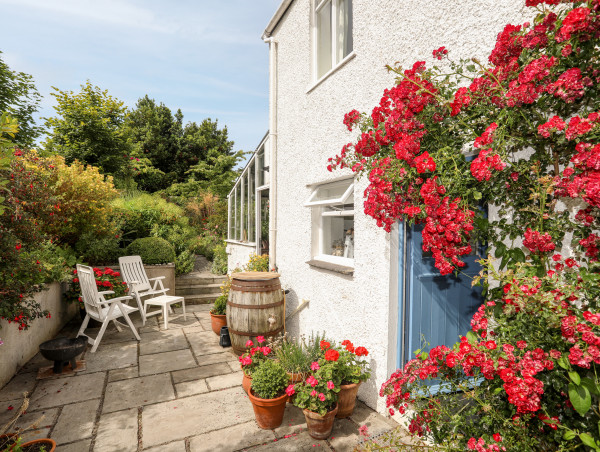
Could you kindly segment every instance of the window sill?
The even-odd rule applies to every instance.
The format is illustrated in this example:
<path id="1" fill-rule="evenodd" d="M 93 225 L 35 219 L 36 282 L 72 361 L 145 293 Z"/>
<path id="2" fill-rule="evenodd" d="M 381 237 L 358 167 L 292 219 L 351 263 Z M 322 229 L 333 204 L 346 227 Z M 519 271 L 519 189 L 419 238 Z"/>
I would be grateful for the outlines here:
<path id="1" fill-rule="evenodd" d="M 306 262 L 309 266 L 322 269 L 327 270 L 349 276 L 353 276 L 354 268 L 352 267 L 336 264 L 329 262 L 318 260 L 313 259 Z"/>
<path id="2" fill-rule="evenodd" d="M 254 248 L 256 247 L 256 243 L 254 242 L 243 242 L 235 240 L 228 239 L 224 241 L 227 242 L 225 243 L 232 245 L 237 245 L 249 247 Z"/>
<path id="3" fill-rule="evenodd" d="M 349 54 L 342 60 L 333 68 L 326 73 L 311 86 L 310 86 L 306 92 L 307 95 L 312 91 L 318 86 L 325 80 L 344 66 L 350 61 L 356 57 L 356 53 L 353 51 Z"/>

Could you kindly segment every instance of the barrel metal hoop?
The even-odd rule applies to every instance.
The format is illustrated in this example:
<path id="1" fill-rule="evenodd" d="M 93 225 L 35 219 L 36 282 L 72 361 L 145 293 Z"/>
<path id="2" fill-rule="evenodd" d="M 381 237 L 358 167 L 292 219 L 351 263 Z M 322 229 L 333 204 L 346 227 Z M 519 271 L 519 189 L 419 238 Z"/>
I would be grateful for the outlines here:
<path id="1" fill-rule="evenodd" d="M 249 305 L 233 303 L 228 301 L 226 306 L 237 307 L 235 308 L 257 309 L 266 309 L 276 307 L 283 305 L 284 301 L 282 300 L 280 301 L 275 303 L 259 305 Z"/>
<path id="2" fill-rule="evenodd" d="M 264 333 L 245 332 L 241 332 L 234 330 L 232 330 L 229 326 L 229 332 L 235 334 L 242 336 L 274 336 L 281 332 L 283 330 L 283 326 L 276 330 L 269 332 Z"/>
<path id="3" fill-rule="evenodd" d="M 232 282 L 231 289 L 240 292 L 271 292 L 281 290 L 281 285 L 239 285 Z"/>

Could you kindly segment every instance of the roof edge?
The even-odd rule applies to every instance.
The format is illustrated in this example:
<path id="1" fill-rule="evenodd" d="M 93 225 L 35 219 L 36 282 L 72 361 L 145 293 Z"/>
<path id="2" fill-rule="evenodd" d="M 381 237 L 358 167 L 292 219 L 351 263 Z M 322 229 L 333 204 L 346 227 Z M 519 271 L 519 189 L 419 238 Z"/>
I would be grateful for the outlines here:
<path id="1" fill-rule="evenodd" d="M 266 39 L 270 37 L 272 33 L 279 23 L 287 10 L 291 4 L 295 0 L 283 0 L 282 2 L 269 22 L 266 27 L 262 34 L 261 39 Z"/>

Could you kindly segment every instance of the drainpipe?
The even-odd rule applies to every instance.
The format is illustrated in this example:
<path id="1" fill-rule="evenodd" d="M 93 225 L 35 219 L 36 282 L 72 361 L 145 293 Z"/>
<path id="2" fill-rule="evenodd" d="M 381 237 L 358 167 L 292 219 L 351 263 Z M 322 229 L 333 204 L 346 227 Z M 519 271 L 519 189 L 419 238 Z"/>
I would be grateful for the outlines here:
<path id="1" fill-rule="evenodd" d="M 269 197 L 270 206 L 269 213 L 269 264 L 270 268 L 277 268 L 276 252 L 277 232 L 277 66 L 277 42 L 271 37 L 264 37 L 263 41 L 269 44 L 269 132 L 270 154 L 269 172 L 270 176 Z"/>

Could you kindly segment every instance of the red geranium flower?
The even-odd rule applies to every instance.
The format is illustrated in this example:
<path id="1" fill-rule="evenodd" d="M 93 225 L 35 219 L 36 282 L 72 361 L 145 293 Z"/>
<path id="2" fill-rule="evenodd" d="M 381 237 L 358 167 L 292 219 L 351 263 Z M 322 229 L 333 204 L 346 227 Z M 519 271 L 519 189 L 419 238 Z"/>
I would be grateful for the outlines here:
<path id="1" fill-rule="evenodd" d="M 323 350 L 329 349 L 331 346 L 332 345 L 328 342 L 323 340 L 321 341 L 320 342 L 320 348 Z"/>
<path id="2" fill-rule="evenodd" d="M 326 360 L 331 361 L 337 361 L 339 357 L 339 352 L 335 350 L 331 349 L 330 349 L 326 351 L 324 356 Z"/>

